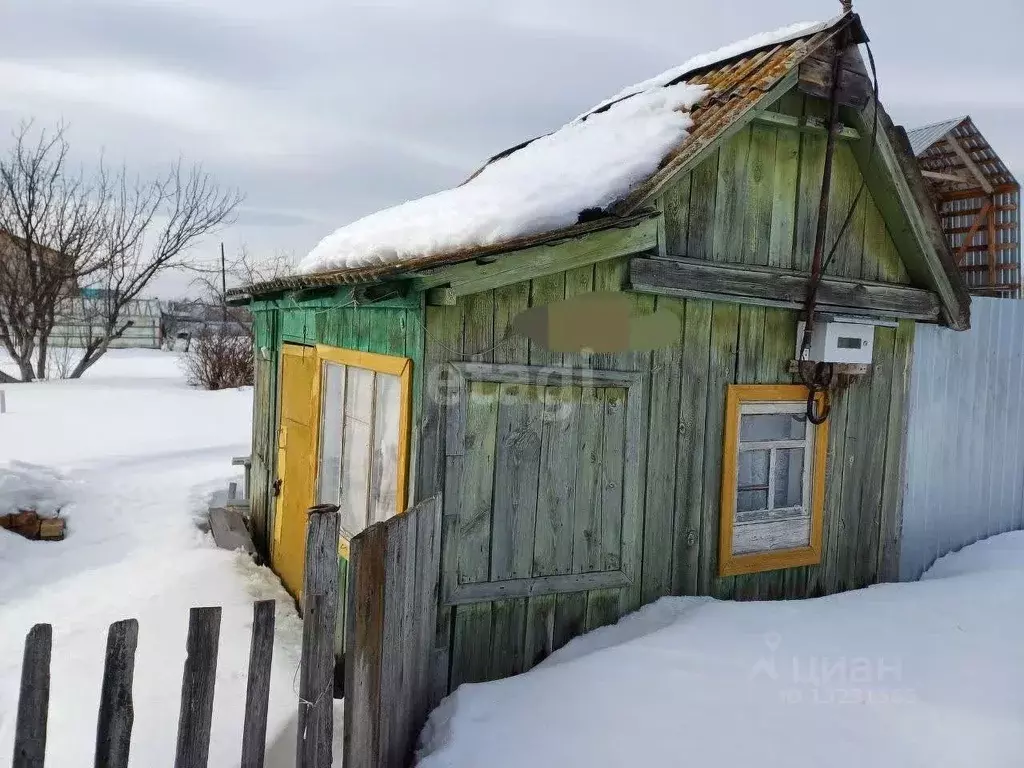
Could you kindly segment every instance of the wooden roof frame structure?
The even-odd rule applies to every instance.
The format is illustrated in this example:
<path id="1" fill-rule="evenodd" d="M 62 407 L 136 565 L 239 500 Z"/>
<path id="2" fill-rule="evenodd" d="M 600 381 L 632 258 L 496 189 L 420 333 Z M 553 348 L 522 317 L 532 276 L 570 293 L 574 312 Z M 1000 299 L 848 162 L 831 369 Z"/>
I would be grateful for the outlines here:
<path id="1" fill-rule="evenodd" d="M 1021 292 L 1021 241 L 1019 215 L 1020 184 L 976 126 L 969 114 L 916 129 L 910 132 L 911 145 L 923 175 L 929 184 L 932 201 L 940 218 L 944 234 L 954 253 L 954 262 L 963 274 L 970 290 L 977 294 L 1019 297 Z"/>

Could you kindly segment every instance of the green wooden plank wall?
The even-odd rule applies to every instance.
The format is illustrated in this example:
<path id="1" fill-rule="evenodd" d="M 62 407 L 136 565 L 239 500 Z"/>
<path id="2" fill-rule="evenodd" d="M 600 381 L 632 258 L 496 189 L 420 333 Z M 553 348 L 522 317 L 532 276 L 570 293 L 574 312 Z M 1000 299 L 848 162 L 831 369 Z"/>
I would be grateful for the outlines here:
<path id="1" fill-rule="evenodd" d="M 810 270 L 826 146 L 826 135 L 755 122 L 737 133 L 716 152 L 662 194 L 658 206 L 665 214 L 665 249 L 667 254 L 727 262 Z M 868 190 L 863 190 L 847 229 L 837 243 L 838 233 L 863 180 L 848 142 L 837 143 L 826 243 L 826 250 L 836 243 L 835 254 L 825 272 L 833 275 L 903 284 L 910 282 L 895 245 Z M 820 116 L 825 103 L 790 91 L 772 109 L 795 116 Z"/>
<path id="2" fill-rule="evenodd" d="M 650 353 L 603 354 L 584 360 L 549 353 L 519 338 L 506 338 L 506 327 L 520 310 L 577 294 L 580 287 L 617 291 L 624 284 L 625 259 L 564 273 L 458 300 L 457 306 L 426 308 L 426 366 L 444 368 L 446 363 L 466 360 L 540 365 L 591 364 L 596 368 L 650 372 L 640 496 L 643 501 L 643 556 L 636 583 L 628 588 L 531 597 L 441 608 L 435 654 L 435 698 L 462 682 L 486 680 L 524 671 L 579 632 L 614 621 L 624 613 L 667 594 L 709 594 L 728 599 L 774 599 L 820 595 L 869 584 L 879 580 L 877 567 L 893 544 L 885 534 L 899 524 L 899 495 L 887 492 L 899 484 L 902 461 L 902 402 L 891 398 L 896 376 L 906 376 L 914 325 L 876 329 L 876 365 L 871 375 L 857 379 L 837 396 L 831 420 L 823 562 L 816 566 L 726 578 L 716 576 L 725 390 L 732 383 L 793 383 L 787 367 L 796 343 L 797 312 L 714 302 L 634 296 L 640 310 L 668 309 L 681 317 L 681 335 L 675 347 Z M 450 495 L 467 486 L 486 496 L 493 493 L 494 478 L 467 478 L 478 464 L 493 471 L 493 463 L 445 447 L 445 399 L 426 397 L 418 478 L 422 498 L 443 488 Z M 474 520 L 461 520 L 458 501 L 447 497 L 442 530 L 475 530 L 473 550 L 448 551 L 442 538 L 442 579 L 454 584 L 476 570 L 486 575 L 492 528 L 502 524 L 478 518 L 487 501 L 473 504 Z M 580 556 L 568 545 L 555 569 L 572 573 Z M 504 428 L 491 411 L 468 416 L 491 431 Z"/>

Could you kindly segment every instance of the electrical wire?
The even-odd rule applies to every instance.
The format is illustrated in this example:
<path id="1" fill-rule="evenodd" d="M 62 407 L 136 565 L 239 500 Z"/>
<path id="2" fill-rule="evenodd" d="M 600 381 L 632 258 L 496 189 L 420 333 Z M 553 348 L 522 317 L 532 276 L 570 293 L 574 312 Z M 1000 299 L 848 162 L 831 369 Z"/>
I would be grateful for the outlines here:
<path id="1" fill-rule="evenodd" d="M 828 419 L 831 409 L 831 402 L 829 391 L 834 370 L 832 363 L 817 362 L 811 373 L 803 363 L 809 347 L 809 339 L 805 333 L 798 361 L 798 369 L 801 380 L 809 390 L 807 402 L 807 418 L 814 425 L 821 425 Z M 808 307 L 813 307 L 816 302 L 817 293 L 827 268 L 837 252 L 838 247 L 853 218 L 855 211 L 866 188 L 866 177 L 862 174 L 861 184 L 840 227 L 835 239 L 817 274 L 813 276 L 808 297 Z M 874 159 L 877 143 L 880 104 L 879 99 L 879 84 L 876 63 L 869 43 L 865 42 L 872 77 L 873 123 L 868 156 L 866 166 L 870 166 Z M 820 391 L 824 396 L 824 404 L 822 410 L 817 409 L 817 395 Z"/>

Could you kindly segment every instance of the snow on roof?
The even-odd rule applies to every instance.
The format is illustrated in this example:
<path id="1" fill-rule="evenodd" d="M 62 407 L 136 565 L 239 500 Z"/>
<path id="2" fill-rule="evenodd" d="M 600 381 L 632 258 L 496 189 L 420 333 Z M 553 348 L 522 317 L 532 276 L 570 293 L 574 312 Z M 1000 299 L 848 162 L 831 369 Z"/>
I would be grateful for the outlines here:
<path id="1" fill-rule="evenodd" d="M 665 86 L 697 70 L 705 68 L 758 49 L 775 45 L 796 38 L 815 33 L 833 22 L 800 22 L 780 28 L 772 32 L 761 33 L 725 46 L 713 51 L 695 56 L 680 65 L 671 68 L 651 78 L 629 86 L 585 112 L 580 117 L 584 117 L 620 100 L 651 89 Z"/>
<path id="2" fill-rule="evenodd" d="M 412 258 L 434 256 L 498 244 L 508 240 L 555 231 L 578 223 L 581 212 L 603 209 L 618 201 L 657 170 L 663 159 L 686 139 L 693 122 L 689 112 L 707 92 L 706 86 L 689 84 L 683 80 L 686 74 L 760 48 L 816 33 L 832 23 L 800 23 L 755 36 L 692 59 L 649 80 L 630 86 L 551 134 L 535 139 L 516 151 L 499 156 L 462 185 L 374 213 L 341 228 L 322 240 L 299 265 L 299 271 L 306 274 L 401 263 Z"/>

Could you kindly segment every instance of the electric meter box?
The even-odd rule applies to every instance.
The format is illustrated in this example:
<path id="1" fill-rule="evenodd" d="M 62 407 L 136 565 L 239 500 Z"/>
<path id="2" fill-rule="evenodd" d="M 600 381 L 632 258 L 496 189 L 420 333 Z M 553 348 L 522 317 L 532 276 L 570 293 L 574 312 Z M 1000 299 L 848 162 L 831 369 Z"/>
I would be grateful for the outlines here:
<path id="1" fill-rule="evenodd" d="M 807 354 L 803 359 L 818 362 L 856 364 L 868 364 L 872 363 L 874 326 L 866 323 L 839 322 L 831 320 L 816 320 L 813 328 L 811 342 Z M 801 321 L 798 325 L 797 340 L 797 359 L 801 359 L 800 355 L 805 323 Z"/>

